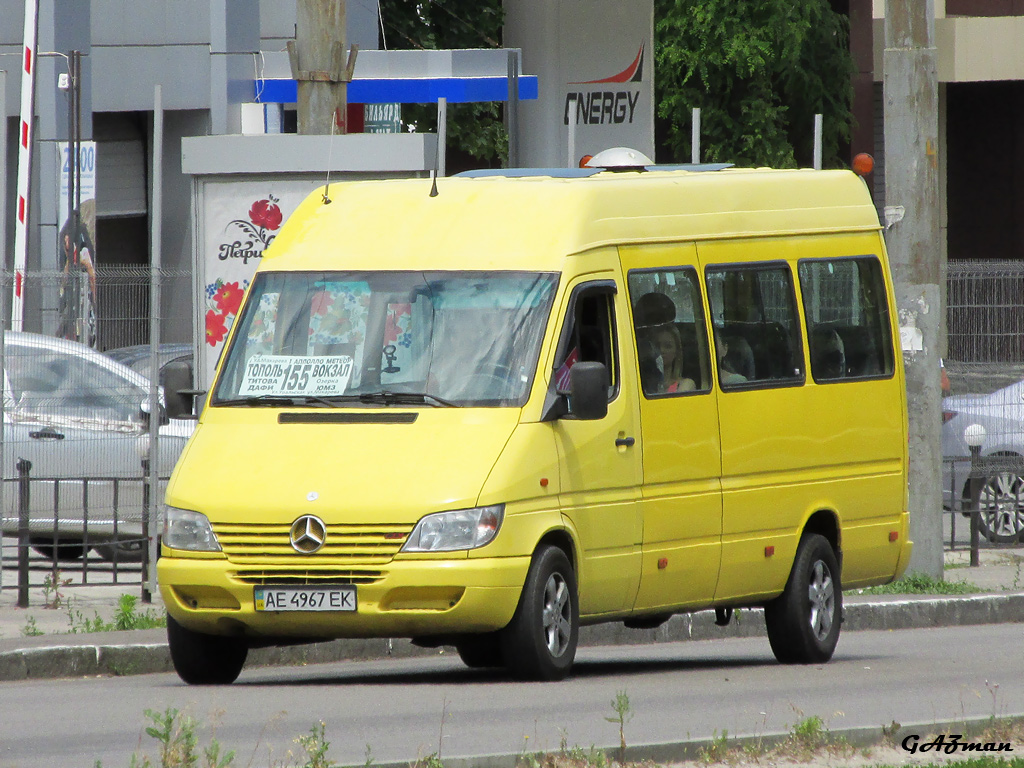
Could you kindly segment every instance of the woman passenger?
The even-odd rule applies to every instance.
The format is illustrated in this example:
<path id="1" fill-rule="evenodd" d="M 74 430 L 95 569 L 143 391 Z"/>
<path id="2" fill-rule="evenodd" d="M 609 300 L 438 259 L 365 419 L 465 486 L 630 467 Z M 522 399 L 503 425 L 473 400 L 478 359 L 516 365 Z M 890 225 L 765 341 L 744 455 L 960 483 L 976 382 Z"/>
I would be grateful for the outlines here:
<path id="1" fill-rule="evenodd" d="M 696 388 L 693 380 L 683 375 L 683 354 L 681 337 L 677 328 L 672 325 L 666 325 L 658 328 L 655 333 L 655 342 L 662 361 L 663 376 L 659 391 L 665 393 L 672 393 L 694 391 Z"/>

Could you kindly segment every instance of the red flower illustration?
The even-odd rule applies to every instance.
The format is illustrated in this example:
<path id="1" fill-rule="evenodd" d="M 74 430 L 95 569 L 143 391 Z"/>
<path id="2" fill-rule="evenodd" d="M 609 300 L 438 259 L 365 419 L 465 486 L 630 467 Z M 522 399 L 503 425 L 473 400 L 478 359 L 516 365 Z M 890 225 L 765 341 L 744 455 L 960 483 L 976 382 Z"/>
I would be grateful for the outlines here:
<path id="1" fill-rule="evenodd" d="M 270 230 L 276 230 L 280 227 L 283 216 L 279 206 L 271 199 L 262 199 L 254 202 L 251 207 L 248 214 L 251 221 L 257 226 Z"/>
<path id="2" fill-rule="evenodd" d="M 226 316 L 211 309 L 206 312 L 206 341 L 210 346 L 214 346 L 223 340 L 227 332 L 225 321 Z"/>
<path id="3" fill-rule="evenodd" d="M 238 282 L 224 283 L 215 294 L 213 300 L 223 315 L 233 315 L 237 313 L 240 307 L 243 295 L 243 291 L 239 286 Z"/>

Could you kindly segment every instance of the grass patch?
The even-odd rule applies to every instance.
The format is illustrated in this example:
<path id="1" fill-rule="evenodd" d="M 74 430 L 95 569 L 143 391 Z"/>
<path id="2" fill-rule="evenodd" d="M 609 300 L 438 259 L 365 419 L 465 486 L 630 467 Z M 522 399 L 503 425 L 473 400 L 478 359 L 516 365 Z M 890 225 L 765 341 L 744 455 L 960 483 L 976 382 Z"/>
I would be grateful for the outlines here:
<path id="1" fill-rule="evenodd" d="M 869 587 L 850 591 L 854 594 L 874 594 L 878 595 L 901 594 L 963 595 L 984 592 L 982 588 L 965 580 L 949 581 L 935 579 L 923 573 L 913 572 L 900 579 L 885 585 Z"/>
<path id="2" fill-rule="evenodd" d="M 140 612 L 137 608 L 138 597 L 128 594 L 122 594 L 119 598 L 118 606 L 112 621 L 104 621 L 97 612 L 91 620 L 68 603 L 69 633 L 73 634 L 161 628 L 166 627 L 166 616 L 151 609 Z"/>

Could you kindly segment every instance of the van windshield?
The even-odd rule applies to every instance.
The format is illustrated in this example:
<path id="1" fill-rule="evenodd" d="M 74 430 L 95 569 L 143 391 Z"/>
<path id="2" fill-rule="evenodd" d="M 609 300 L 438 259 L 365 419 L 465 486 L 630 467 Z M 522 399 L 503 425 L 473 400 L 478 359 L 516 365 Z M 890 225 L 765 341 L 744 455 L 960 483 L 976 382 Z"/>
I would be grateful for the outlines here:
<path id="1" fill-rule="evenodd" d="M 558 274 L 510 272 L 263 272 L 257 274 L 224 361 L 212 405 L 349 405 L 520 406 L 526 403 L 537 364 L 540 345 L 558 281 Z"/>

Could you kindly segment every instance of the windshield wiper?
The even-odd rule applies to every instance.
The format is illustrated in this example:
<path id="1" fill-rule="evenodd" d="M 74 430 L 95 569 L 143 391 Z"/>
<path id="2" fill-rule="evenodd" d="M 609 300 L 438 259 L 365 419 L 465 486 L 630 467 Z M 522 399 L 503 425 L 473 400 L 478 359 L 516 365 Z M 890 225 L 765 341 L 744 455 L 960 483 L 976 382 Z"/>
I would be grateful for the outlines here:
<path id="1" fill-rule="evenodd" d="M 428 393 L 408 392 L 397 392 L 386 390 L 376 392 L 362 393 L 350 396 L 361 402 L 371 404 L 396 405 L 416 405 L 421 404 L 432 405 L 436 407 L 461 407 L 453 402 Z"/>
<path id="2" fill-rule="evenodd" d="M 292 396 L 272 394 L 264 394 L 217 401 L 212 404 L 216 406 L 236 406 L 240 405 L 253 406 L 263 405 L 280 406 L 292 406 L 316 404 L 331 407 L 337 407 L 336 402 L 323 397 L 312 395 L 296 395 Z"/>

